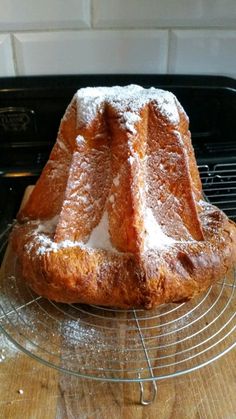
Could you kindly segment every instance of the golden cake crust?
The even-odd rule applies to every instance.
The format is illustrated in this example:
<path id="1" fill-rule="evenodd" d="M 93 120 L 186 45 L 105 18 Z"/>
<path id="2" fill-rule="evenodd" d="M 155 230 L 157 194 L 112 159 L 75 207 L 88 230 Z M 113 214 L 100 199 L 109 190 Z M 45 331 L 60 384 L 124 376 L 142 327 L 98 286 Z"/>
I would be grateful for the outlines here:
<path id="1" fill-rule="evenodd" d="M 201 183 L 191 142 L 187 116 L 178 101 L 171 93 L 153 89 L 144 89 L 138 86 L 129 86 L 122 88 L 81 89 L 77 92 L 63 117 L 56 142 L 49 159 L 30 197 L 18 214 L 18 221 L 12 232 L 11 243 L 17 254 L 23 278 L 36 293 L 56 301 L 85 303 L 125 308 L 137 307 L 152 308 L 164 303 L 185 301 L 205 290 L 224 275 L 234 265 L 236 258 L 236 226 L 219 209 L 203 201 Z"/>
<path id="2" fill-rule="evenodd" d="M 22 225 L 18 224 L 14 229 L 12 235 L 12 242 L 15 250 L 18 254 L 23 278 L 36 293 L 50 299 L 60 302 L 76 302 L 124 308 L 152 308 L 165 303 L 186 301 L 204 291 L 212 284 L 224 276 L 235 262 L 236 254 L 236 232 L 235 225 L 219 210 L 215 207 L 204 203 L 201 214 L 206 240 L 200 242 L 178 243 L 171 247 L 162 251 L 151 250 L 139 257 L 126 253 L 112 253 L 106 250 L 79 248 L 78 246 L 61 248 L 43 253 L 39 250 L 42 245 L 37 234 L 38 224 L 32 221 Z"/>

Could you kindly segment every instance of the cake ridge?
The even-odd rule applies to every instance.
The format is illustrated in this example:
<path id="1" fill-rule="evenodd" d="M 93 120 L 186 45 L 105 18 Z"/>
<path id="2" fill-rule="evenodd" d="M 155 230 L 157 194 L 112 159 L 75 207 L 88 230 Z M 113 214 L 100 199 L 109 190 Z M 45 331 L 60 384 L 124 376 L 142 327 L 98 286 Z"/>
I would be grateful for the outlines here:
<path id="1" fill-rule="evenodd" d="M 145 155 L 149 139 L 149 123 L 151 112 L 165 118 L 163 128 L 167 136 L 174 138 L 174 143 L 183 145 L 183 140 L 178 130 L 182 108 L 173 94 L 159 89 L 152 88 L 146 89 L 136 84 L 123 87 L 117 86 L 113 87 L 83 88 L 77 91 L 62 120 L 55 148 L 59 145 L 62 154 L 68 153 L 68 145 L 74 145 L 65 167 L 65 162 L 57 159 L 55 152 L 49 160 L 48 164 L 56 168 L 50 170 L 45 179 L 58 178 L 57 171 L 65 169 L 68 176 L 64 189 L 62 205 L 51 216 L 59 215 L 59 219 L 54 238 L 56 242 L 68 240 L 86 242 L 103 217 L 104 210 L 108 209 L 111 241 L 118 251 L 137 252 L 142 252 L 144 248 L 145 228 L 143 220 L 146 209 L 144 203 L 148 185 L 142 185 L 145 181 L 146 166 L 152 155 Z M 188 201 L 192 202 L 188 210 L 181 209 L 181 204 L 177 205 L 186 217 L 180 216 L 178 223 L 185 219 L 191 218 L 191 213 L 195 218 L 195 224 L 193 232 L 193 238 L 202 239 L 202 234 L 194 200 L 189 189 L 189 196 Z M 118 201 L 122 203 L 122 210 L 117 216 L 117 192 L 120 188 L 120 181 L 124 192 L 129 197 L 129 205 L 119 193 Z M 173 151 L 168 151 L 169 160 L 173 161 L 178 157 L 175 144 Z M 78 118 L 84 118 L 84 114 L 88 116 L 85 126 L 77 127 Z M 163 234 L 172 237 L 172 231 L 168 232 L 165 224 Z M 157 213 L 153 202 L 150 207 L 155 218 Z M 187 238 L 188 234 L 186 229 L 182 226 L 182 234 Z M 166 128 L 166 124 L 171 122 L 171 132 Z M 125 220 L 120 221 L 123 212 L 126 216 Z M 124 185 L 130 178 L 130 186 Z M 67 129 L 68 125 L 73 127 L 72 131 Z M 189 177 L 185 175 L 185 181 L 189 182 Z M 190 229 L 191 220 L 189 220 L 187 225 Z M 117 165 L 121 155 L 123 160 Z M 34 199 L 37 191 L 33 191 Z M 104 176 L 104 168 L 106 173 L 106 180 Z M 22 213 L 27 212 L 27 206 Z M 74 144 L 71 140 L 74 135 Z M 186 159 L 185 166 L 189 165 Z M 170 119 L 170 114 L 175 116 Z M 53 190 L 54 196 L 57 191 Z M 157 218 L 156 223 L 160 225 Z M 82 221 L 80 226 L 80 216 Z"/>
<path id="2" fill-rule="evenodd" d="M 178 124 L 179 120 L 179 114 L 175 111 L 177 98 L 171 92 L 151 87 L 148 90 L 138 85 L 133 84 L 125 86 L 101 87 L 88 87 L 79 89 L 75 95 L 75 98 L 78 109 L 77 122 L 78 125 L 89 124 L 93 121 L 98 112 L 101 112 L 105 103 L 107 103 L 115 108 L 119 112 L 122 114 L 125 121 L 128 125 L 132 126 L 132 115 L 139 112 L 150 100 L 156 101 L 156 105 L 172 124 Z M 180 109 L 185 113 L 182 107 Z"/>

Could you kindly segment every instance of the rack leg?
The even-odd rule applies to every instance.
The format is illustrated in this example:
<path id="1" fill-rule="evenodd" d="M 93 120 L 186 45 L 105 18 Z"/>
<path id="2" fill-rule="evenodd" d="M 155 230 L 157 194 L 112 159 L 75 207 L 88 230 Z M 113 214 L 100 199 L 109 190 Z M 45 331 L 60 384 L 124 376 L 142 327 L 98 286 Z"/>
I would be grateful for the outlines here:
<path id="1" fill-rule="evenodd" d="M 144 386 L 142 382 L 139 382 L 140 390 L 140 404 L 144 406 L 145 406 L 149 405 L 155 401 L 157 394 L 157 385 L 155 381 L 152 381 L 152 384 L 151 395 L 149 399 L 146 399 L 144 393 Z M 146 384 L 147 386 L 147 383 Z"/>

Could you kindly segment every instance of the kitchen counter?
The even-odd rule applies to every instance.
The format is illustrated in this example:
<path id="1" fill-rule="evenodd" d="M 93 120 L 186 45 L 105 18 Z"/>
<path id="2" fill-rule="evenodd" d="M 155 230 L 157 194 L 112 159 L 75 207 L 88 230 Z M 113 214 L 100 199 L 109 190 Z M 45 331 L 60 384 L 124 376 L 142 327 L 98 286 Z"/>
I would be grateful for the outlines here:
<path id="1" fill-rule="evenodd" d="M 100 418 L 109 419 L 132 418 L 139 419 L 143 418 L 180 419 L 186 418 L 193 419 L 232 419 L 236 417 L 236 351 L 234 350 L 210 365 L 192 373 L 175 378 L 164 380 L 158 383 L 158 394 L 156 400 L 152 405 L 144 407 L 139 404 L 139 384 L 107 383 L 81 379 L 76 377 L 63 374 L 55 369 L 45 366 L 19 351 L 1 334 L 0 341 L 0 417 L 5 419 L 29 419 Z M 151 388 L 146 383 L 145 392 Z"/>

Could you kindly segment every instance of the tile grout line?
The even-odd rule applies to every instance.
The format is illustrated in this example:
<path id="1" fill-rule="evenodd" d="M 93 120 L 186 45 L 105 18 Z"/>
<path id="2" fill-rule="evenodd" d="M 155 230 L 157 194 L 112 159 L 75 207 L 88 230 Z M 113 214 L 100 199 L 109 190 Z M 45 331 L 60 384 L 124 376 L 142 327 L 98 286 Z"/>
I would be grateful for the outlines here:
<path id="1" fill-rule="evenodd" d="M 167 54 L 167 74 L 171 73 L 170 72 L 170 63 L 171 47 L 171 39 L 172 35 L 171 31 L 172 32 L 170 28 L 168 30 L 168 39 Z"/>
<path id="2" fill-rule="evenodd" d="M 139 31 L 164 31 L 162 30 L 169 31 L 177 30 L 182 31 L 189 31 L 202 32 L 206 31 L 210 32 L 217 31 L 221 32 L 223 31 L 227 32 L 232 31 L 236 32 L 235 27 L 219 27 L 215 26 L 205 27 L 188 26 L 184 27 L 180 26 L 164 26 L 160 25 L 159 27 L 154 26 L 152 27 L 121 27 L 94 27 L 93 18 L 93 7 L 91 2 L 91 8 L 90 12 L 91 16 L 91 27 L 77 27 L 51 28 L 47 27 L 43 28 L 18 29 L 0 30 L 0 34 L 10 34 L 25 33 L 23 34 L 32 33 L 38 33 L 71 32 L 75 32 L 96 30 L 98 32 L 117 32 L 128 31 L 132 32 Z"/>
<path id="3" fill-rule="evenodd" d="M 90 26 L 93 31 L 94 29 L 94 4 L 93 0 L 90 0 Z"/>
<path id="4" fill-rule="evenodd" d="M 12 52 L 13 64 L 14 68 L 15 76 L 18 76 L 19 74 L 18 64 L 17 59 L 16 47 L 14 39 L 14 35 L 11 31 L 10 35 L 11 45 Z"/>

